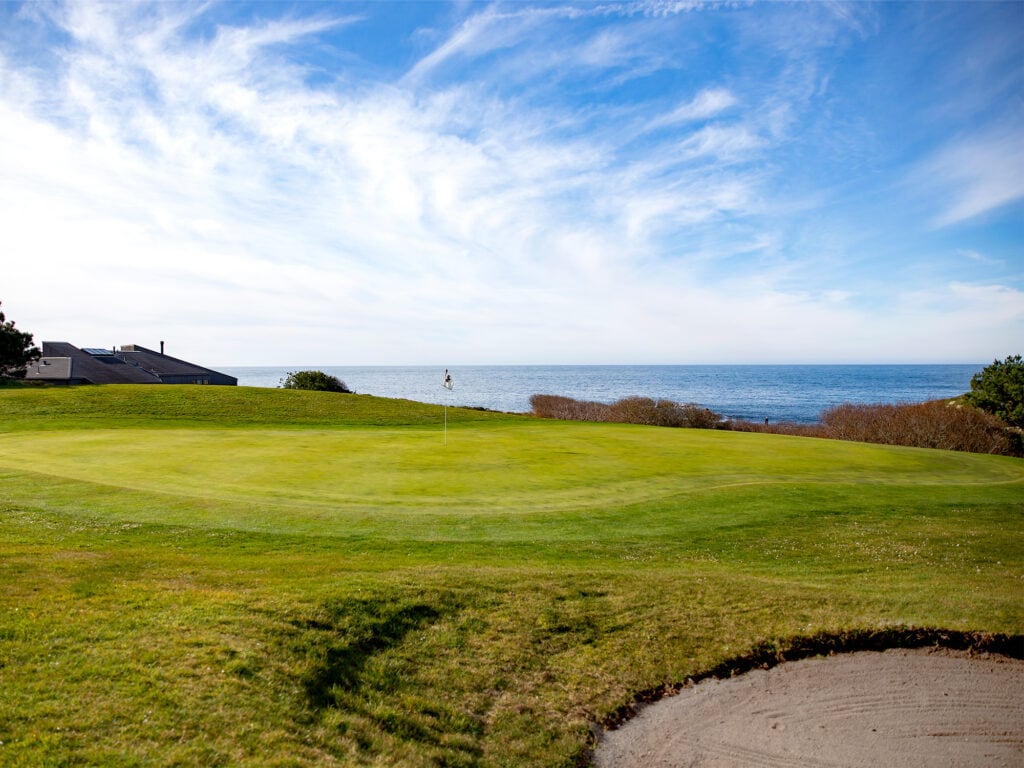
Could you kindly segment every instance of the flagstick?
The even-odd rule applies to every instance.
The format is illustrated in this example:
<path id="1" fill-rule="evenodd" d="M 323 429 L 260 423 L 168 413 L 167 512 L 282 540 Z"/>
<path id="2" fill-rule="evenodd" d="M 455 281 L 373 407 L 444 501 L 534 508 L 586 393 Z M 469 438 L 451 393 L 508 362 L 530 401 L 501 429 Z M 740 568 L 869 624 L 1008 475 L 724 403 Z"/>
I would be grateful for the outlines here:
<path id="1" fill-rule="evenodd" d="M 449 392 L 444 403 L 444 445 L 446 448 L 447 442 L 447 403 L 450 398 L 453 387 L 453 382 L 448 370 L 446 368 L 442 385 Z"/>

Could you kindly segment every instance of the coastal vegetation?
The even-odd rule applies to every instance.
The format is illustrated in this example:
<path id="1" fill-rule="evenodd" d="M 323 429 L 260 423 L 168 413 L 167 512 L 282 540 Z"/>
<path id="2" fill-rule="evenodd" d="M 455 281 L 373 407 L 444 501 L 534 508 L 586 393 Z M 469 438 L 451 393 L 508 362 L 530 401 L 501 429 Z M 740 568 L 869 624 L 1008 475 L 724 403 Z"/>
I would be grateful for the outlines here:
<path id="1" fill-rule="evenodd" d="M 560 421 L 449 407 L 446 446 L 442 442 L 442 406 L 364 396 L 278 389 L 125 386 L 0 389 L 0 747 L 3 765 L 567 766 L 584 764 L 595 724 L 615 718 L 638 696 L 732 664 L 739 657 L 759 659 L 839 638 L 936 638 L 927 628 L 1019 646 L 1024 625 L 1024 463 L 1011 458 L 763 434 Z"/>
<path id="2" fill-rule="evenodd" d="M 537 394 L 530 398 L 532 413 L 535 417 L 596 422 L 630 423 L 657 426 L 698 428 L 787 435 L 1015 456 L 1024 455 L 1020 428 L 1012 426 L 995 414 L 974 406 L 968 397 L 913 404 L 844 404 L 824 410 L 818 422 L 811 424 L 753 422 L 737 419 L 726 419 L 714 412 L 695 404 L 681 405 L 669 400 L 638 397 L 625 398 L 610 404 L 577 400 L 568 397 Z"/>
<path id="3" fill-rule="evenodd" d="M 33 343 L 33 334 L 22 331 L 16 328 L 13 321 L 6 320 L 4 313 L 0 310 L 0 381 L 23 378 L 28 365 L 39 358 L 40 350 Z"/>
<path id="4" fill-rule="evenodd" d="M 334 376 L 318 370 L 305 370 L 307 371 L 288 372 L 285 378 L 280 383 L 280 388 L 316 391 L 323 391 L 341 393 L 352 393 L 342 380 Z"/>
<path id="5" fill-rule="evenodd" d="M 530 396 L 531 413 L 535 416 L 542 418 L 599 422 L 626 423 L 668 427 L 715 428 L 722 422 L 721 416 L 706 408 L 692 403 L 682 404 L 669 400 L 634 396 L 621 399 L 611 404 L 589 401 L 583 401 L 564 396 L 537 394 Z"/>
<path id="6" fill-rule="evenodd" d="M 968 403 L 992 414 L 1017 428 L 1024 428 L 1024 359 L 1019 355 L 1013 355 L 1002 361 L 996 360 L 973 377 L 971 381 L 971 390 L 965 398 Z"/>
<path id="7" fill-rule="evenodd" d="M 726 428 L 738 431 L 760 432 L 904 446 L 1016 456 L 1022 456 L 1021 433 L 995 416 L 964 403 L 961 398 L 912 404 L 844 404 L 824 410 L 818 423 L 808 425 L 783 423 L 765 425 L 735 420 L 727 421 Z"/>

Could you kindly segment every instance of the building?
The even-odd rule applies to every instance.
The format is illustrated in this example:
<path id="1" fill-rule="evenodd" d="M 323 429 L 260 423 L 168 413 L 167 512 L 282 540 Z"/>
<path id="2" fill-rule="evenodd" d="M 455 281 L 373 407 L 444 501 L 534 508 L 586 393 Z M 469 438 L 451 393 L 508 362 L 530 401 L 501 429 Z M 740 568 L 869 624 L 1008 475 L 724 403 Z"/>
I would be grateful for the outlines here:
<path id="1" fill-rule="evenodd" d="M 66 342 L 42 342 L 42 358 L 28 367 L 25 379 L 68 384 L 190 384 L 237 385 L 237 378 L 163 354 L 163 341 L 160 353 L 137 345 L 126 345 L 118 349 L 78 348 Z"/>

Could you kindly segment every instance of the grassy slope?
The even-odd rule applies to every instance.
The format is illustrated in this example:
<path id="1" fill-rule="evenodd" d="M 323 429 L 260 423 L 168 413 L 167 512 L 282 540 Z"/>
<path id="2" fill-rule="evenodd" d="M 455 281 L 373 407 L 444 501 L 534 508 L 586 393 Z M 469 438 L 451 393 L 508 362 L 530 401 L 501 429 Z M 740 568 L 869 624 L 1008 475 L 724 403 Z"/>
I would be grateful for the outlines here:
<path id="1" fill-rule="evenodd" d="M 757 645 L 821 631 L 912 625 L 1020 633 L 1024 624 L 1024 462 L 1013 459 L 747 434 L 534 421 L 523 417 L 449 409 L 448 447 L 442 446 L 439 407 L 367 397 L 238 388 L 164 387 L 0 390 L 0 762 L 12 765 L 92 764 L 133 765 L 563 765 L 581 753 L 589 722 L 612 711 L 637 691 L 683 679 Z"/>

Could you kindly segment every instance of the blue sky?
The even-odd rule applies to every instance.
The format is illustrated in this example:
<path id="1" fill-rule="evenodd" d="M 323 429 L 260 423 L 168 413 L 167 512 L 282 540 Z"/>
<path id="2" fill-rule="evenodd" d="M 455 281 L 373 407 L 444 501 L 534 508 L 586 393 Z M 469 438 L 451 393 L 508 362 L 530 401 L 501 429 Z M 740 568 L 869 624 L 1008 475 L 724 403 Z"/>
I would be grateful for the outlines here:
<path id="1" fill-rule="evenodd" d="M 8 317 L 37 338 L 90 346 L 167 341 L 169 352 L 210 365 L 986 362 L 1024 351 L 1024 3 L 313 3 L 0 3 L 0 300 Z"/>

